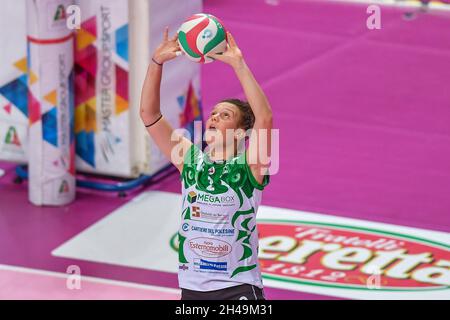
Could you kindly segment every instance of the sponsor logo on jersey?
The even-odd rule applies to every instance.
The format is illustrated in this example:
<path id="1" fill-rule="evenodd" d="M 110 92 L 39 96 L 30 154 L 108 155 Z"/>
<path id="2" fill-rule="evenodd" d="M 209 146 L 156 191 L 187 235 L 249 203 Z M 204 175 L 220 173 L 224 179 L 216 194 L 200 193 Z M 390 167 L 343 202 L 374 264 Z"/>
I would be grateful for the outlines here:
<path id="1" fill-rule="evenodd" d="M 196 201 L 201 203 L 212 204 L 225 204 L 234 203 L 235 199 L 234 195 L 228 195 L 224 196 L 224 195 L 221 196 L 213 195 L 205 193 L 199 193 L 197 196 Z"/>
<path id="2" fill-rule="evenodd" d="M 200 221 L 209 223 L 220 224 L 226 224 L 229 220 L 229 214 L 217 213 L 211 213 L 202 211 L 199 206 L 192 206 L 192 210 L 191 219 L 195 221 Z"/>
<path id="3" fill-rule="evenodd" d="M 192 216 L 198 218 L 202 217 L 201 216 L 201 211 L 199 207 L 197 206 L 192 206 Z"/>
<path id="4" fill-rule="evenodd" d="M 210 261 L 202 259 L 194 259 L 194 270 L 199 271 L 199 270 L 212 271 L 217 271 L 226 272 L 228 271 L 228 267 L 227 262 L 218 262 Z"/>
<path id="5" fill-rule="evenodd" d="M 188 270 L 190 268 L 184 264 L 183 264 L 179 266 L 179 270 L 184 271 Z"/>
<path id="6" fill-rule="evenodd" d="M 186 232 L 189 231 L 189 224 L 188 223 L 184 223 L 182 226 L 182 230 Z"/>
<path id="7" fill-rule="evenodd" d="M 191 226 L 190 230 L 203 233 L 207 233 L 212 236 L 234 236 L 235 232 L 235 229 L 231 228 L 211 228 L 196 226 Z"/>
<path id="8" fill-rule="evenodd" d="M 201 257 L 210 258 L 216 258 L 225 256 L 229 254 L 232 250 L 232 245 L 222 240 L 211 238 L 198 237 L 193 239 L 189 240 L 188 244 L 191 251 L 192 251 L 197 255 Z"/>
<path id="9" fill-rule="evenodd" d="M 189 203 L 195 203 L 197 200 L 197 195 L 194 191 L 190 191 L 188 194 L 187 199 Z"/>

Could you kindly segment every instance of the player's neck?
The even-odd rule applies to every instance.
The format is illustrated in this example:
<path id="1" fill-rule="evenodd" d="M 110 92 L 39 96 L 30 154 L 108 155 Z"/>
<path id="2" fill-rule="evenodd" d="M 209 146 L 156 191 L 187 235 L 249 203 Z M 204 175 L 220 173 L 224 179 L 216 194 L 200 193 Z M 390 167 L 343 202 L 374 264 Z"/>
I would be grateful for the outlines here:
<path id="1" fill-rule="evenodd" d="M 211 148 L 211 150 L 207 152 L 207 154 L 210 160 L 216 162 L 226 161 L 229 160 L 237 155 L 237 147 L 232 145 L 221 148 Z"/>

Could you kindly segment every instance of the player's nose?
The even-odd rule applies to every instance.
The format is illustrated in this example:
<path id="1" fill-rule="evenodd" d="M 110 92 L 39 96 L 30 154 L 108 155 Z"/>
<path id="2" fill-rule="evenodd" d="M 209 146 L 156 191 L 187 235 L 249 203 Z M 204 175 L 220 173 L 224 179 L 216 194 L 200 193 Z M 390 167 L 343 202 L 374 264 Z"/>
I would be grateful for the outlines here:
<path id="1" fill-rule="evenodd" d="M 211 115 L 211 121 L 216 122 L 218 122 L 219 118 L 219 116 L 217 115 Z"/>

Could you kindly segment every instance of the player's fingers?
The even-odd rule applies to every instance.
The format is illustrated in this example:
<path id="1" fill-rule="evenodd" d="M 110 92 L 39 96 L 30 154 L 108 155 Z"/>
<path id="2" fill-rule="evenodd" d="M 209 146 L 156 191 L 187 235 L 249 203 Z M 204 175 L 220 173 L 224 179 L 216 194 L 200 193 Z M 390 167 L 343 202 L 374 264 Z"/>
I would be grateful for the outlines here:
<path id="1" fill-rule="evenodd" d="M 168 41 L 168 39 L 169 27 L 167 27 L 169 26 L 165 27 L 164 34 L 164 41 Z"/>
<path id="2" fill-rule="evenodd" d="M 172 49 L 180 50 L 180 46 L 178 42 L 174 42 L 171 46 Z"/>
<path id="3" fill-rule="evenodd" d="M 230 44 L 227 43 L 226 46 L 226 51 L 225 49 L 224 53 L 230 50 L 231 47 Z"/>
<path id="4" fill-rule="evenodd" d="M 174 36 L 175 37 L 173 37 L 169 40 L 173 41 L 177 41 L 178 39 L 178 34 L 177 32 Z"/>
<path id="5" fill-rule="evenodd" d="M 224 59 L 222 54 L 220 53 L 209 53 L 211 54 L 207 54 L 206 56 L 211 58 L 215 60 L 223 61 Z"/>
<path id="6" fill-rule="evenodd" d="M 227 32 L 228 44 L 229 42 L 230 47 L 235 47 L 237 46 L 236 42 L 234 38 L 230 32 Z"/>

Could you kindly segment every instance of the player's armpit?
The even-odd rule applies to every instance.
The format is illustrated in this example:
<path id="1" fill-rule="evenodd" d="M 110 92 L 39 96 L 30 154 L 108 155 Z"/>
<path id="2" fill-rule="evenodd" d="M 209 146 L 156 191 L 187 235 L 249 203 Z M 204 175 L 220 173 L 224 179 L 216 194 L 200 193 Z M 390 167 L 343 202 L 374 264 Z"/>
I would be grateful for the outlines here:
<path id="1" fill-rule="evenodd" d="M 172 164 L 176 166 L 180 173 L 182 172 L 184 156 L 192 144 L 193 143 L 180 134 L 175 131 L 167 120 L 163 117 L 156 123 L 150 127 L 147 128 L 147 130 L 151 136 L 155 143 L 164 155 Z"/>

